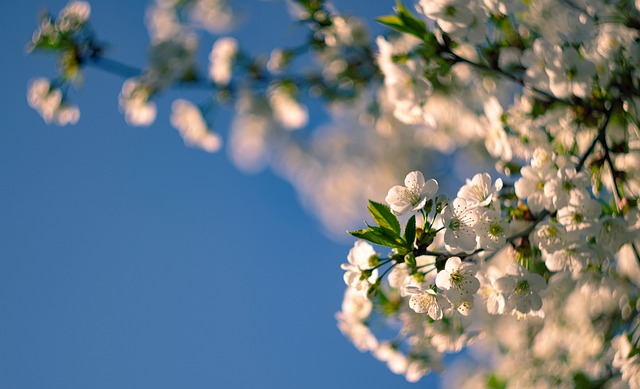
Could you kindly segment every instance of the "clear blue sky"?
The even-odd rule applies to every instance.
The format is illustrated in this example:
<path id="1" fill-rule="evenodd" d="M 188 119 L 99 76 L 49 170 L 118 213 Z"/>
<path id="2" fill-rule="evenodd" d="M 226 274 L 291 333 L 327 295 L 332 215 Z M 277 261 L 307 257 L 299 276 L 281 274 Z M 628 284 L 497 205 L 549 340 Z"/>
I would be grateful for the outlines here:
<path id="1" fill-rule="evenodd" d="M 57 13 L 65 1 L 4 1 L 0 11 L 1 39 L 4 55 L 0 65 L 2 106 L 0 121 L 0 389 L 61 388 L 344 388 L 409 386 L 402 377 L 394 375 L 370 355 L 360 353 L 338 332 L 333 315 L 340 307 L 344 286 L 339 266 L 345 259 L 351 244 L 337 244 L 324 237 L 317 222 L 302 209 L 291 186 L 269 172 L 250 177 L 237 171 L 222 153 L 212 155 L 185 147 L 177 132 L 168 125 L 169 97 L 160 100 L 157 124 L 145 129 L 127 127 L 116 105 L 122 79 L 89 68 L 85 85 L 72 98 L 81 108 L 80 124 L 68 127 L 48 126 L 26 103 L 26 85 L 31 77 L 55 75 L 53 57 L 25 55 L 25 48 L 36 25 L 36 15 L 45 5 Z M 97 1 L 92 3 L 92 20 L 100 37 L 112 44 L 110 56 L 134 65 L 143 65 L 147 40 L 143 19 L 146 1 Z M 257 50 L 266 51 L 285 34 L 282 2 L 243 2 L 249 14 L 239 38 Z M 354 2 L 336 7 L 363 11 L 371 17 L 387 13 L 393 2 Z M 437 380 L 433 377 L 411 387 L 431 387 Z"/>

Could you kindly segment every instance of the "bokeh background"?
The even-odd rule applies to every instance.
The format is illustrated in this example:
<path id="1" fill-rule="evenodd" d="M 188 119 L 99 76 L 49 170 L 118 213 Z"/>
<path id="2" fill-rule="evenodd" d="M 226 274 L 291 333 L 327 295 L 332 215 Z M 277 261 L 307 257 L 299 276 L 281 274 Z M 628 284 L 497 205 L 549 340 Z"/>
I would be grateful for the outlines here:
<path id="1" fill-rule="evenodd" d="M 225 153 L 211 154 L 185 147 L 177 131 L 169 126 L 169 107 L 172 99 L 185 94 L 171 93 L 158 100 L 158 118 L 153 126 L 141 129 L 127 126 L 116 102 L 123 79 L 94 69 L 87 69 L 85 83 L 71 98 L 82 110 L 79 124 L 67 127 L 48 126 L 26 103 L 26 88 L 30 78 L 55 76 L 54 57 L 26 54 L 26 46 L 37 24 L 37 13 L 46 7 L 56 14 L 66 1 L 5 1 L 0 7 L 1 42 L 4 54 L 0 66 L 1 85 L 0 132 L 0 388 L 300 388 L 399 387 L 411 385 L 369 355 L 360 354 L 337 330 L 333 314 L 339 310 L 344 288 L 340 266 L 353 242 L 328 239 L 314 217 L 304 211 L 292 186 L 269 171 L 247 176 L 231 165 Z M 92 1 L 92 22 L 100 38 L 110 43 L 109 56 L 139 67 L 145 62 L 148 37 L 144 23 L 145 1 Z M 266 52 L 295 34 L 283 2 L 240 1 L 244 22 L 234 34 L 250 51 Z M 337 8 L 371 19 L 389 13 L 393 2 L 335 1 Z M 439 379 L 434 375 L 422 379 L 418 387 L 436 387 Z M 203 44 L 200 57 L 206 58 L 208 46 Z"/>

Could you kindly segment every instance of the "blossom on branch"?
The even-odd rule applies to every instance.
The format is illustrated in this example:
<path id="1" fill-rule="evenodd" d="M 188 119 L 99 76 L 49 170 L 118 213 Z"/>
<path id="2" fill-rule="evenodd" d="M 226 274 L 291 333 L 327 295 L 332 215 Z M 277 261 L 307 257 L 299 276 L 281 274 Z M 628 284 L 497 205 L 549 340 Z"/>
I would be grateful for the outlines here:
<path id="1" fill-rule="evenodd" d="M 389 190 L 385 200 L 390 206 L 393 213 L 397 215 L 401 215 L 409 211 L 417 212 L 425 206 L 427 201 L 433 198 L 437 192 L 438 188 L 438 184 L 436 180 L 432 179 L 425 181 L 423 174 L 417 170 L 408 174 L 405 178 L 405 186 L 394 186 Z"/>

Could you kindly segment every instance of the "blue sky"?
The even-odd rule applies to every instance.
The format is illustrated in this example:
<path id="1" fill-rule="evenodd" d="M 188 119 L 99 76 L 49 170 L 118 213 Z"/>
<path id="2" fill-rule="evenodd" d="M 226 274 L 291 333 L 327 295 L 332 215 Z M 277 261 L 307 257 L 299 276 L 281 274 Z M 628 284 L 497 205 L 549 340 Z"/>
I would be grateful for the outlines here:
<path id="1" fill-rule="evenodd" d="M 340 267 L 352 243 L 338 244 L 324 237 L 316 220 L 303 210 L 291 186 L 267 171 L 250 177 L 233 168 L 224 152 L 212 155 L 185 147 L 177 132 L 168 123 L 170 97 L 160 99 L 157 123 L 145 129 L 127 127 L 116 105 L 123 79 L 90 68 L 84 86 L 71 98 L 82 110 L 79 124 L 67 127 L 48 126 L 26 103 L 26 87 L 30 78 L 55 75 L 53 57 L 25 54 L 25 48 L 36 25 L 36 15 L 45 5 L 57 13 L 65 1 L 10 1 L 2 5 L 0 38 L 5 52 L 0 68 L 3 79 L 0 140 L 0 388 L 283 388 L 401 387 L 410 385 L 371 356 L 359 353 L 338 331 L 333 316 L 340 307 L 344 286 Z M 111 43 L 110 56 L 132 65 L 144 64 L 147 36 L 143 21 L 145 1 L 92 2 L 92 20 L 99 36 Z M 268 51 L 288 30 L 268 28 L 283 25 L 283 3 L 243 1 L 249 15 L 238 38 L 255 50 Z M 371 17 L 389 12 L 392 2 L 367 3 L 362 11 Z M 434 386 L 435 376 L 422 380 L 418 387 Z M 336 7 L 358 10 L 356 0 Z"/>

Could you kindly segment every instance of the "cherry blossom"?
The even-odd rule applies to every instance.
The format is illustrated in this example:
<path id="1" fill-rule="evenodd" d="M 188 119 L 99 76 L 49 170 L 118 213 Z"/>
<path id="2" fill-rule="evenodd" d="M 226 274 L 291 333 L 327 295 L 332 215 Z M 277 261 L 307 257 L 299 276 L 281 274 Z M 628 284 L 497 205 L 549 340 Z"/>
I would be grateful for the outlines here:
<path id="1" fill-rule="evenodd" d="M 392 211 L 397 215 L 401 215 L 409 211 L 417 211 L 424 207 L 427 201 L 434 197 L 438 189 L 438 183 L 433 179 L 425 180 L 423 174 L 417 170 L 408 174 L 405 178 L 405 186 L 395 186 L 390 189 L 385 199 L 390 206 Z"/>

